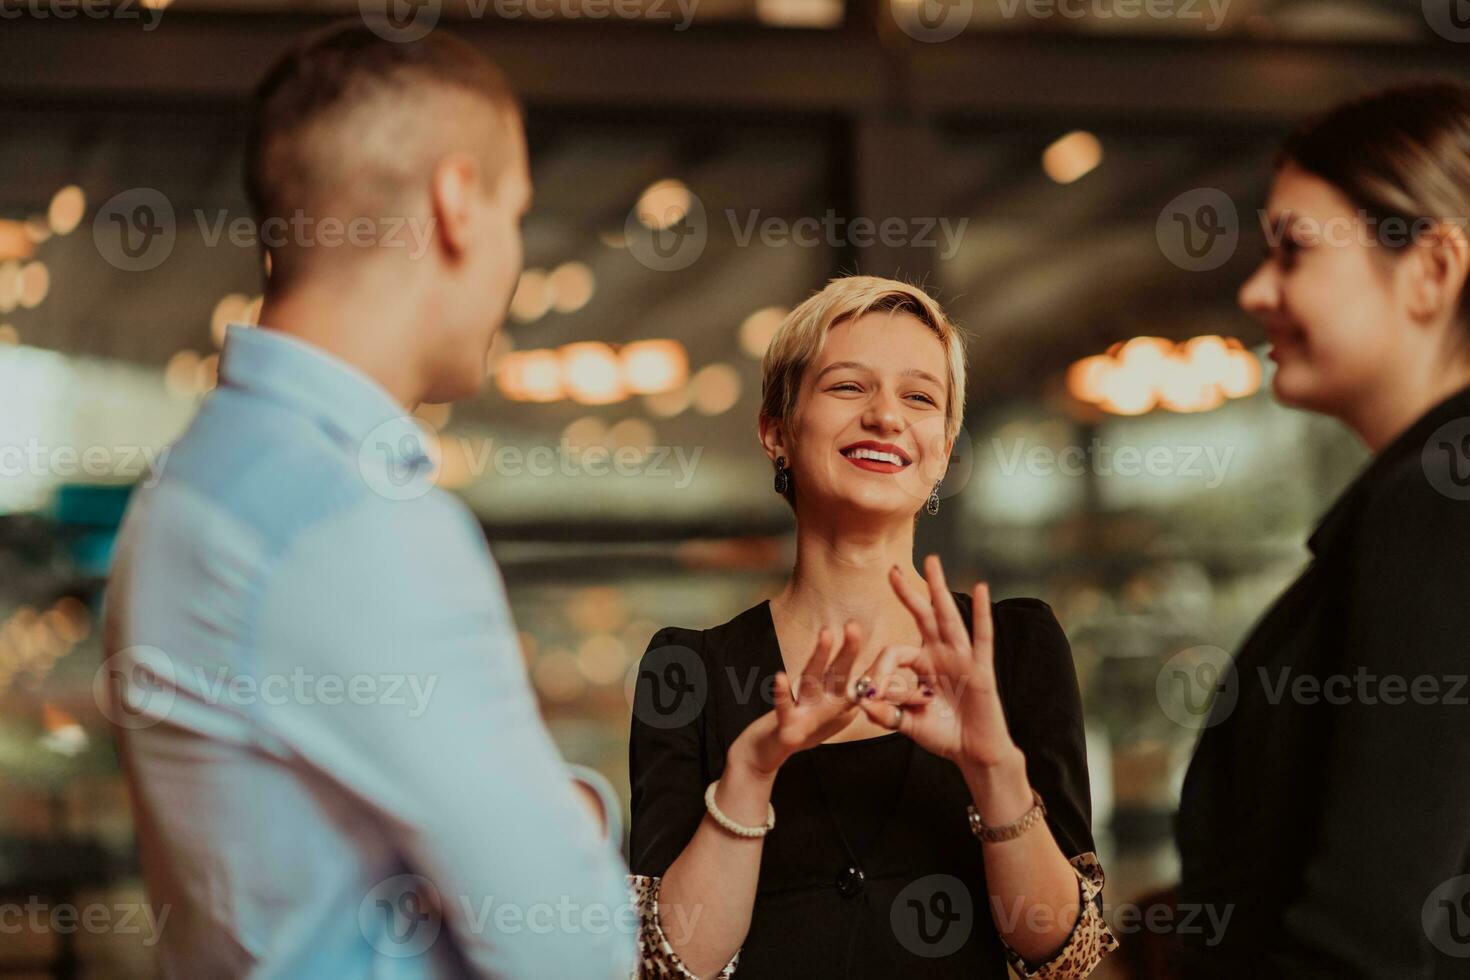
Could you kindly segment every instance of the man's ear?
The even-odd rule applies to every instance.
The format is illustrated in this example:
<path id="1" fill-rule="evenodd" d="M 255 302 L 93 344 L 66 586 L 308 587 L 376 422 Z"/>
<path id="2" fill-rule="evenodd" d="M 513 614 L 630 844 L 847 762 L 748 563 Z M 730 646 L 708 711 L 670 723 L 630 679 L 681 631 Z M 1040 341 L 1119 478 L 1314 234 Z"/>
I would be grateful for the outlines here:
<path id="1" fill-rule="evenodd" d="M 1413 277 L 1409 299 L 1411 313 L 1419 319 L 1438 320 L 1447 310 L 1453 313 L 1459 307 L 1463 292 L 1467 287 L 1467 274 L 1470 270 L 1470 242 L 1463 227 L 1453 222 L 1440 222 L 1416 243 Z"/>
<path id="2" fill-rule="evenodd" d="M 448 155 L 437 163 L 432 173 L 430 189 L 432 214 L 445 248 L 454 256 L 462 255 L 472 243 L 478 231 L 476 221 L 476 195 L 481 192 L 481 176 L 479 163 L 470 155 L 461 152 Z"/>
<path id="3" fill-rule="evenodd" d="M 780 456 L 786 456 L 789 460 L 791 456 L 783 423 L 764 414 L 759 417 L 759 438 L 767 455 L 773 462 Z"/>

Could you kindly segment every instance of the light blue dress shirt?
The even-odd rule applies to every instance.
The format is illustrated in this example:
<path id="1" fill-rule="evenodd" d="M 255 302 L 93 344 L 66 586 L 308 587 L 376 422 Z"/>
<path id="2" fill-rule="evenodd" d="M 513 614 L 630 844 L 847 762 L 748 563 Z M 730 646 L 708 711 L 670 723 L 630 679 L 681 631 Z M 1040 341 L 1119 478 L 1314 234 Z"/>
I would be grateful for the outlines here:
<path id="1" fill-rule="evenodd" d="M 500 578 L 477 524 L 460 501 L 433 486 L 418 430 L 386 391 L 362 373 L 305 342 L 271 329 L 230 326 L 221 361 L 219 386 L 167 457 L 160 478 L 136 493 L 121 529 L 109 593 L 99 701 L 115 723 L 133 801 L 144 873 L 160 928 L 159 953 L 168 976 L 346 978 L 482 976 L 560 980 L 630 976 L 637 918 L 628 901 L 623 862 L 582 805 L 539 715 Z"/>

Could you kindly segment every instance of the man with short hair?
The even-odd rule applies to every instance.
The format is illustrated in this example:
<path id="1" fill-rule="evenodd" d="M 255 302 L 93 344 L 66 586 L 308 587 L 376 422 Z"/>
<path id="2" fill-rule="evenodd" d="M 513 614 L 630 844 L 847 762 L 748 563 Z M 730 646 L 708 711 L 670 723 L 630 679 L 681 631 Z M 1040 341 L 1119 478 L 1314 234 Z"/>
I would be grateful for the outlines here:
<path id="1" fill-rule="evenodd" d="M 626 978 L 632 970 L 636 919 L 627 905 L 623 864 L 578 796 L 537 712 L 501 580 L 474 519 L 459 500 L 433 487 L 433 466 L 411 410 L 475 393 L 522 266 L 520 224 L 531 195 L 520 109 L 497 70 L 471 48 L 440 31 L 412 44 L 392 44 L 357 24 L 311 37 L 275 65 L 255 93 L 248 144 L 247 183 L 272 268 L 258 328 L 229 327 L 217 388 L 176 446 L 157 485 L 138 491 L 122 527 L 108 600 L 106 676 L 115 681 L 104 707 L 118 725 L 148 887 L 162 919 L 161 964 L 167 976 Z"/>

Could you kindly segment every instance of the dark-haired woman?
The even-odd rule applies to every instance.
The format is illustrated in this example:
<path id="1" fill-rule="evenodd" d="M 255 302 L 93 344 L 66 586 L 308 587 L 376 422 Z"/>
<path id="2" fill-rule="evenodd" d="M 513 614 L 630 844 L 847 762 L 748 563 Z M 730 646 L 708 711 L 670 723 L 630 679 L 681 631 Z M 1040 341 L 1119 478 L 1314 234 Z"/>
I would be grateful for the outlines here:
<path id="1" fill-rule="evenodd" d="M 916 287 L 868 276 L 835 281 L 792 311 L 775 335 L 765 357 L 760 436 L 776 470 L 776 487 L 797 513 L 797 556 L 791 579 L 778 595 L 712 630 L 660 630 L 642 661 L 631 735 L 632 826 L 630 863 L 642 911 L 645 977 L 749 976 L 758 980 L 1004 979 L 1010 963 L 1029 977 L 1082 978 L 1116 944 L 1101 917 L 1102 872 L 1093 852 L 1080 696 L 1067 640 L 1046 604 L 1026 598 L 991 604 L 983 585 L 972 594 L 952 594 L 934 557 L 921 575 L 913 564 L 915 515 L 938 507 L 938 485 L 962 416 L 965 365 L 961 337 L 937 303 Z"/>
<path id="2" fill-rule="evenodd" d="M 1456 84 L 1427 84 L 1375 94 L 1343 106 L 1297 130 L 1281 151 L 1266 215 L 1270 254 L 1240 291 L 1240 304 L 1264 323 L 1273 350 L 1275 394 L 1283 403 L 1337 417 L 1358 434 L 1375 457 L 1310 535 L 1310 565 L 1257 626 L 1235 658 L 1186 778 L 1177 826 L 1182 859 L 1181 910 L 1230 916 L 1223 934 L 1180 929 L 1181 974 L 1189 978 L 1470 978 L 1470 622 L 1470 243 L 1470 89 Z"/>

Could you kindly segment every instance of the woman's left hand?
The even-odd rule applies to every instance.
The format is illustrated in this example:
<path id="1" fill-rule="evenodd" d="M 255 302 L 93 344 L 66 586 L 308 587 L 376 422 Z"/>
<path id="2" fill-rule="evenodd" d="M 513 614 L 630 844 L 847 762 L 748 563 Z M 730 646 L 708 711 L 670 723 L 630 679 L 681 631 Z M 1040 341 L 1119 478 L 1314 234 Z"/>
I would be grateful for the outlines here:
<path id="1" fill-rule="evenodd" d="M 1020 754 L 1008 731 L 995 679 L 993 629 L 988 585 L 981 583 L 973 590 L 973 636 L 967 632 L 937 556 L 931 555 L 924 564 L 928 595 L 906 582 L 896 566 L 889 573 L 890 583 L 920 629 L 923 646 L 889 646 L 877 657 L 868 673 L 875 695 L 860 700 L 865 713 L 879 724 L 903 732 L 927 750 L 964 768 L 989 768 L 1016 761 Z M 918 690 L 904 678 L 918 675 Z"/>

